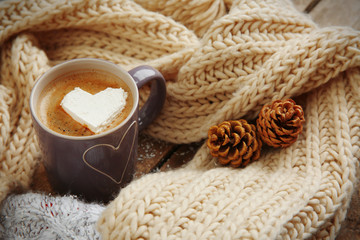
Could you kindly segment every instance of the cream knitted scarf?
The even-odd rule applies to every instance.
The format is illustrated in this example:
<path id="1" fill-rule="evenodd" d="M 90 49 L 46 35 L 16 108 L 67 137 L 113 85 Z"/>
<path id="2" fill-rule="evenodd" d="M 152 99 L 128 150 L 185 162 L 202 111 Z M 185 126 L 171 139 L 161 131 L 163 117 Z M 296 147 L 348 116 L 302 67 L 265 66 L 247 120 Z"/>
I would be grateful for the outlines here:
<path id="1" fill-rule="evenodd" d="M 264 149 L 259 160 L 242 169 L 234 169 L 217 166 L 204 144 L 187 166 L 170 172 L 150 174 L 134 181 L 120 192 L 119 196 L 106 207 L 97 223 L 97 229 L 105 239 L 227 239 L 250 238 L 257 239 L 334 238 L 346 213 L 353 187 L 357 179 L 360 138 L 360 33 L 348 28 L 319 28 L 306 16 L 296 11 L 291 2 L 284 0 L 138 0 L 134 1 L 126 0 L 17 0 L 0 2 L 0 42 L 1 46 L 0 103 L 0 201 L 16 188 L 27 189 L 32 181 L 32 174 L 41 158 L 31 125 L 28 101 L 31 88 L 38 77 L 51 66 L 68 59 L 84 57 L 91 57 L 107 59 L 128 69 L 141 64 L 148 64 L 160 70 L 166 78 L 168 94 L 165 106 L 160 116 L 146 131 L 149 135 L 176 143 L 188 143 L 204 139 L 210 126 L 225 120 L 244 118 L 254 119 L 262 106 L 276 99 L 295 97 L 304 108 L 306 121 L 303 132 L 293 145 L 284 149 Z M 146 89 L 141 92 L 141 102 L 149 95 Z"/>

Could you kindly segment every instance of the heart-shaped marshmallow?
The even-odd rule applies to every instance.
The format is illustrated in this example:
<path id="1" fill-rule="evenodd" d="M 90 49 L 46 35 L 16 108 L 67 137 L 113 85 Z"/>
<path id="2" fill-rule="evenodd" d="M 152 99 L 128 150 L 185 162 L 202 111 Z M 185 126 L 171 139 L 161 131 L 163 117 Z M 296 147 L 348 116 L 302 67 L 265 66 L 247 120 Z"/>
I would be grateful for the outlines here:
<path id="1" fill-rule="evenodd" d="M 105 129 L 116 117 L 122 111 L 126 104 L 127 93 L 121 88 L 108 88 L 93 95 L 85 91 L 78 87 L 76 88 L 67 94 L 66 94 L 61 103 L 62 108 L 76 121 L 85 126 L 89 128 L 93 133 L 98 133 Z"/>

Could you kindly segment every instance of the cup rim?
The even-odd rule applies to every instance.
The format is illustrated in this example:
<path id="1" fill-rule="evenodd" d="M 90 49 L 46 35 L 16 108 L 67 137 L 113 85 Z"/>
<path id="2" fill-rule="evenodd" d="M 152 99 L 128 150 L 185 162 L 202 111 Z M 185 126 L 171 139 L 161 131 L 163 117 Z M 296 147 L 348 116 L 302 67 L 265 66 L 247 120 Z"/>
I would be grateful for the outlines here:
<path id="1" fill-rule="evenodd" d="M 63 139 L 74 140 L 86 140 L 97 139 L 108 135 L 115 132 L 128 123 L 133 116 L 138 106 L 139 96 L 138 89 L 136 84 L 131 75 L 124 69 L 120 66 L 112 62 L 103 59 L 91 58 L 79 58 L 75 59 L 67 60 L 61 63 L 54 65 L 39 77 L 32 88 L 29 101 L 30 111 L 33 118 L 36 122 L 42 129 L 48 133 Z M 36 106 L 34 106 L 36 97 L 35 93 L 40 93 L 36 95 L 39 95 L 48 84 L 56 78 L 56 77 L 49 81 L 42 89 L 38 90 L 39 86 L 44 79 L 54 72 L 76 64 L 83 64 L 85 67 L 81 69 L 98 70 L 104 71 L 101 67 L 97 68 L 92 68 L 86 67 L 87 62 L 89 64 L 107 66 L 119 72 L 109 72 L 119 77 L 120 77 L 117 73 L 121 72 L 122 75 L 129 79 L 125 80 L 121 79 L 128 85 L 130 89 L 133 89 L 132 93 L 134 101 L 133 106 L 129 114 L 120 124 L 115 127 L 105 131 L 98 134 L 91 135 L 87 136 L 78 136 L 64 135 L 57 132 L 51 129 L 44 124 L 39 118 L 37 114 Z M 129 86 L 130 82 L 133 86 Z M 73 70 L 74 72 L 77 70 Z"/>

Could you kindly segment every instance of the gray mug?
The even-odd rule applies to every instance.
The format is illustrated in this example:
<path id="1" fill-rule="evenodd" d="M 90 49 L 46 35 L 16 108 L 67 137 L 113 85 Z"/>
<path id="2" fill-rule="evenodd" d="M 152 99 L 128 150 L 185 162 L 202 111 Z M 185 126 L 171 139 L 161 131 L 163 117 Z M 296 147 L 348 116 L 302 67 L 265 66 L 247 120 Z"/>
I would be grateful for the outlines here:
<path id="1" fill-rule="evenodd" d="M 132 180 L 135 170 L 135 162 L 137 158 L 138 132 L 144 128 L 154 120 L 161 110 L 165 100 L 166 92 L 165 80 L 159 71 L 149 66 L 140 66 L 133 69 L 128 72 L 115 64 L 104 60 L 87 58 L 66 61 L 51 68 L 38 79 L 33 88 L 30 97 L 30 108 L 34 127 L 42 155 L 43 162 L 50 182 L 56 191 L 63 194 L 69 193 L 79 195 L 90 201 L 107 201 L 112 199 L 120 190 Z M 63 74 L 85 70 L 99 70 L 111 73 L 124 81 L 130 89 L 133 99 L 133 107 L 128 117 L 117 126 L 100 134 L 88 136 L 73 136 L 63 135 L 48 128 L 40 119 L 37 112 L 40 94 L 47 85 Z M 139 111 L 139 94 L 138 89 L 148 82 L 151 82 L 150 96 Z"/>

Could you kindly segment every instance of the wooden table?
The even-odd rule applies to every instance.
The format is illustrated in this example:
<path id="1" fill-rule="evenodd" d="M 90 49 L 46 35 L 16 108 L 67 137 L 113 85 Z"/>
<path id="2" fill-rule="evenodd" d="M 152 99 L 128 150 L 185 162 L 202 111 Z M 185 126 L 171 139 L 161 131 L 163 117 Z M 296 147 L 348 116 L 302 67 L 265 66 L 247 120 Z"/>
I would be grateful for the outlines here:
<path id="1" fill-rule="evenodd" d="M 164 171 L 180 167 L 187 162 L 191 160 L 197 150 L 202 143 L 197 143 L 177 145 L 152 138 L 141 133 L 139 137 L 138 159 L 136 165 L 137 171 L 135 175 L 138 177 L 151 172 Z M 350 26 L 356 29 L 360 30 L 360 0 L 293 0 L 297 9 L 311 16 L 314 21 L 321 27 L 335 25 L 343 25 Z M 336 240 L 355 239 L 360 239 L 360 189 L 358 188 L 354 193 L 347 217 Z M 34 189 L 42 191 L 51 191 L 47 179 L 44 178 L 44 170 L 41 166 L 35 174 Z"/>

